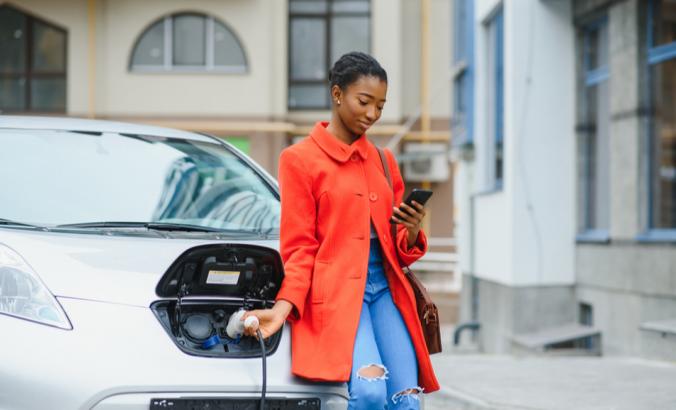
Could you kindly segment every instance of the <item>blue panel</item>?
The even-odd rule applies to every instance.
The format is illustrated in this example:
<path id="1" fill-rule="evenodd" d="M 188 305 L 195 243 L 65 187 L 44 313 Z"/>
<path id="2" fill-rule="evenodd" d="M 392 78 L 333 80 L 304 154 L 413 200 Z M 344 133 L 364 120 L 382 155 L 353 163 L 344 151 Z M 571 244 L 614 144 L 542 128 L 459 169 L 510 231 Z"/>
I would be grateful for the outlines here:
<path id="1" fill-rule="evenodd" d="M 454 88 L 453 92 L 454 110 L 451 126 L 453 134 L 453 145 L 461 145 L 473 142 L 474 108 L 474 22 L 473 16 L 474 10 L 474 0 L 456 0 L 454 4 L 454 48 L 453 53 L 455 66 L 464 66 L 462 72 L 458 73 L 454 79 Z"/>
<path id="2" fill-rule="evenodd" d="M 504 75 L 503 64 L 503 36 L 503 11 L 501 7 L 500 10 L 495 14 L 494 21 L 490 24 L 495 24 L 495 72 L 496 96 L 495 117 L 496 121 L 495 128 L 495 138 L 496 142 L 502 142 L 504 135 L 504 120 L 503 122 L 504 114 L 504 83 L 503 79 Z"/>
<path id="3" fill-rule="evenodd" d="M 646 36 L 648 49 L 652 48 L 654 43 L 654 35 L 653 31 L 654 17 L 654 12 L 655 4 L 654 0 L 649 0 L 647 8 L 648 8 L 647 13 L 647 22 L 646 26 L 647 34 Z"/>
<path id="4" fill-rule="evenodd" d="M 641 234 L 636 237 L 637 242 L 656 243 L 676 243 L 676 230 L 670 229 L 652 229 Z"/>
<path id="5" fill-rule="evenodd" d="M 584 242 L 593 243 L 609 243 L 610 239 L 609 232 L 606 230 L 594 229 L 590 229 L 585 231 L 578 234 L 575 239 L 577 243 L 586 243 Z"/>
<path id="6" fill-rule="evenodd" d="M 468 2 L 464 0 L 459 0 L 454 2 L 454 47 L 453 54 L 455 63 L 461 62 L 467 55 L 466 39 L 467 27 L 471 25 L 467 20 L 467 14 Z"/>
<path id="7" fill-rule="evenodd" d="M 589 71 L 585 73 L 585 86 L 589 87 L 597 85 L 600 83 L 609 79 L 609 71 L 607 66 L 604 66 L 597 69 Z"/>
<path id="8" fill-rule="evenodd" d="M 672 59 L 676 58 L 676 41 L 668 44 L 663 45 L 649 49 L 648 54 L 648 64 L 656 64 Z"/>
<path id="9" fill-rule="evenodd" d="M 474 118 L 474 72 L 475 74 L 474 65 L 474 0 L 466 0 L 467 4 L 467 21 L 468 21 L 466 34 L 467 38 L 467 43 L 468 79 L 466 86 L 466 91 L 467 111 L 466 116 L 467 142 L 473 142 Z"/>

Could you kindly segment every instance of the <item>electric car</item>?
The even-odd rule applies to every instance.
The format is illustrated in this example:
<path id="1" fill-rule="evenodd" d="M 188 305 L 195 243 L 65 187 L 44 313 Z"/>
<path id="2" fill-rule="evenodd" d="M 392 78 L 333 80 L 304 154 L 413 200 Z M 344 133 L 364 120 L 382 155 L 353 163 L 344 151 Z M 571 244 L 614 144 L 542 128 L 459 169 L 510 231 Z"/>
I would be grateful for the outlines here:
<path id="1" fill-rule="evenodd" d="M 290 368 L 290 338 L 287 326 L 264 341 L 228 333 L 228 322 L 239 310 L 271 307 L 284 275 L 278 247 L 280 213 L 278 187 L 274 179 L 248 157 L 220 139 L 206 135 L 163 128 L 105 121 L 47 117 L 0 116 L 0 409 L 93 409 L 97 410 L 212 409 L 258 409 L 262 403 L 269 409 L 345 409 L 348 400 L 344 383 L 316 383 L 293 377 Z"/>

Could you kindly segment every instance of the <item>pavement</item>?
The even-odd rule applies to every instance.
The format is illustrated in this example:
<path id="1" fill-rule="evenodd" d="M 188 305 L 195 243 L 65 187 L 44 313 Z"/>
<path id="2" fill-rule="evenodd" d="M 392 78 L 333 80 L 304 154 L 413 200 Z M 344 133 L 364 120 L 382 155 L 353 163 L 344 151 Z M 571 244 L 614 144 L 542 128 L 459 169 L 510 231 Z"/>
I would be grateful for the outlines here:
<path id="1" fill-rule="evenodd" d="M 446 352 L 431 356 L 442 390 L 423 397 L 424 410 L 644 410 L 676 410 L 676 362 L 666 362 L 624 357 L 513 356 L 458 352 L 448 348 Z M 446 340 L 444 348 L 452 345 Z"/>

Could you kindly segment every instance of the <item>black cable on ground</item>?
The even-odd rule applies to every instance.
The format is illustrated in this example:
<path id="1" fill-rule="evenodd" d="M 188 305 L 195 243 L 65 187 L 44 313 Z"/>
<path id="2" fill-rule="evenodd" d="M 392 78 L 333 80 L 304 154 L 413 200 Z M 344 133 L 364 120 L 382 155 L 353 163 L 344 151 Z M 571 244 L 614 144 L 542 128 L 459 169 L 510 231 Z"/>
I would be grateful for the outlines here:
<path id="1" fill-rule="evenodd" d="M 266 388 L 267 383 L 266 360 L 266 352 L 264 340 L 260 329 L 256 331 L 261 348 L 262 356 L 262 370 L 263 374 L 262 383 L 262 388 L 260 404 L 260 410 L 265 410 L 265 406 Z"/>

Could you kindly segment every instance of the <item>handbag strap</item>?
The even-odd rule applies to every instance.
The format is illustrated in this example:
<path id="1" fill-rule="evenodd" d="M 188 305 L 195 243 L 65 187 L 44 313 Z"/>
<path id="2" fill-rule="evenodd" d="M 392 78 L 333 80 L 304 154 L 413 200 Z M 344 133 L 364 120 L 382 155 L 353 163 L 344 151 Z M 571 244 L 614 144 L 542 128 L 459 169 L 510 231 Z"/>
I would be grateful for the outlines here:
<path id="1" fill-rule="evenodd" d="M 431 322 L 436 322 L 438 318 L 435 306 L 425 287 L 413 273 L 407 265 L 404 265 L 397 250 L 395 248 L 395 253 L 399 262 L 399 264 L 403 269 L 405 274 L 412 286 L 412 288 L 417 298 L 421 300 L 424 307 L 421 320 L 428 324 Z M 394 191 L 390 172 L 387 159 L 382 148 L 376 147 L 378 151 L 388 183 L 393 191 L 393 208 L 394 206 Z M 391 224 L 392 239 L 396 244 L 396 224 Z"/>
<path id="2" fill-rule="evenodd" d="M 392 202 L 393 208 L 395 199 L 394 196 L 394 190 L 391 176 L 389 168 L 387 159 L 384 152 L 380 147 L 376 147 L 384 170 L 385 175 L 389 185 L 393 192 L 393 200 Z M 391 232 L 392 240 L 396 248 L 396 224 L 392 223 L 391 226 Z M 409 268 L 404 264 L 403 263 L 399 254 L 395 248 L 395 253 L 399 262 L 399 265 L 402 267 Z"/>

